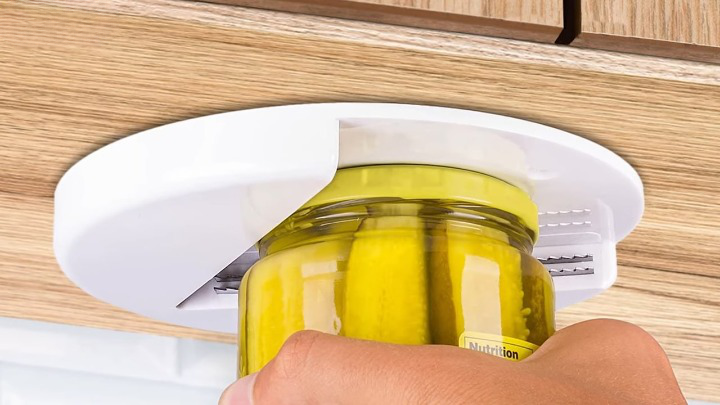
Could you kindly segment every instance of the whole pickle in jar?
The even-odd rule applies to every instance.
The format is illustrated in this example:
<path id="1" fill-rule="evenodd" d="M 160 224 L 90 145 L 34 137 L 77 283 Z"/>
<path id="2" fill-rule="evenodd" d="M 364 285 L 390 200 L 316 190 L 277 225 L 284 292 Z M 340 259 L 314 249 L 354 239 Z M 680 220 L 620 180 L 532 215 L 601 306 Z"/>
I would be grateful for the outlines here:
<path id="1" fill-rule="evenodd" d="M 530 334 L 526 320 L 531 310 L 524 305 L 523 276 L 521 253 L 501 241 L 505 234 L 491 229 L 469 229 L 449 220 L 434 229 L 430 254 L 432 258 L 430 295 L 433 305 L 431 314 L 433 334 L 443 344 L 459 344 L 458 338 L 466 331 L 495 334 L 525 340 Z M 448 327 L 454 327 L 453 333 L 448 332 Z"/>
<path id="2" fill-rule="evenodd" d="M 243 279 L 240 301 L 246 306 L 245 315 L 241 321 L 245 326 L 245 338 L 241 345 L 242 364 L 246 364 L 247 373 L 256 372 L 275 356 L 287 338 L 299 330 L 312 329 L 328 333 L 338 334 L 341 328 L 342 298 L 345 265 L 350 245 L 350 240 L 329 240 L 303 246 L 295 247 L 273 254 L 273 256 L 256 263 Z"/>
<path id="3" fill-rule="evenodd" d="M 417 216 L 417 208 L 405 207 L 405 212 L 397 212 L 393 215 L 366 218 L 356 233 L 351 249 L 347 267 L 343 324 L 342 334 L 351 337 L 400 344 L 430 344 L 430 337 L 428 321 L 427 282 L 425 262 L 424 222 Z"/>

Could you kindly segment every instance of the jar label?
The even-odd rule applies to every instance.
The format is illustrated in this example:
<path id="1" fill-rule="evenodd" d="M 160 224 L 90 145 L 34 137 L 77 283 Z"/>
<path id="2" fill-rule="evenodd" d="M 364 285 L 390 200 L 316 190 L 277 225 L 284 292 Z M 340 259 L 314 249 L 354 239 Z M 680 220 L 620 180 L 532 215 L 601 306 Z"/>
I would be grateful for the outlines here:
<path id="1" fill-rule="evenodd" d="M 481 352 L 514 361 L 519 361 L 525 359 L 540 347 L 527 341 L 499 335 L 471 332 L 466 331 L 462 333 L 459 339 L 459 346 L 465 348 Z"/>

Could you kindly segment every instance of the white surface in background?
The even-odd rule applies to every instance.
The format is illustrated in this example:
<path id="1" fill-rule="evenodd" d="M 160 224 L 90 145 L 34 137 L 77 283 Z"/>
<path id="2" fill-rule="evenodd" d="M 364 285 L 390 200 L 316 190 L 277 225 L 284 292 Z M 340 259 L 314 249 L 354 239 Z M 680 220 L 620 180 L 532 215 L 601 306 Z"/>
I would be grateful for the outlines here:
<path id="1" fill-rule="evenodd" d="M 158 405 L 215 404 L 224 388 L 235 379 L 236 345 L 72 326 L 5 318 L 0 318 L 0 405 L 74 405 L 153 404 Z"/>

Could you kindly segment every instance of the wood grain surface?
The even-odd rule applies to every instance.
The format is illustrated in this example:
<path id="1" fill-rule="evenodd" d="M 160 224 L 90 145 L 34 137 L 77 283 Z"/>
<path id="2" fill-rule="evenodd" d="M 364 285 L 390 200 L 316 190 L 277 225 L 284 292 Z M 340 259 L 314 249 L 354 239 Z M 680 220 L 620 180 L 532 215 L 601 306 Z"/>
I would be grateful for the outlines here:
<path id="1" fill-rule="evenodd" d="M 557 39 L 563 27 L 563 0 L 416 0 L 205 0 L 210 2 L 335 17 L 417 27 L 445 30 L 551 43 Z"/>
<path id="2" fill-rule="evenodd" d="M 716 65 L 613 53 L 327 18 L 171 0 L 41 0 L 30 2 L 11 0 L 0 6 L 0 247 L 0 316 L 15 317 L 232 342 L 233 337 L 161 324 L 99 302 L 72 285 L 61 273 L 52 255 L 52 196 L 57 180 L 70 165 L 98 147 L 144 129 L 178 120 L 223 111 L 291 103 L 342 101 L 404 102 L 467 108 L 523 118 L 565 129 L 607 146 L 631 162 L 638 170 L 646 186 L 646 213 L 638 229 L 618 246 L 619 277 L 616 285 L 598 297 L 559 312 L 559 325 L 602 316 L 632 321 L 651 331 L 668 353 L 685 394 L 692 399 L 720 400 L 720 268 L 716 259 L 720 242 L 720 72 Z"/>
<path id="3" fill-rule="evenodd" d="M 572 45 L 695 60 L 720 63 L 720 0 L 582 0 L 581 32 Z"/>

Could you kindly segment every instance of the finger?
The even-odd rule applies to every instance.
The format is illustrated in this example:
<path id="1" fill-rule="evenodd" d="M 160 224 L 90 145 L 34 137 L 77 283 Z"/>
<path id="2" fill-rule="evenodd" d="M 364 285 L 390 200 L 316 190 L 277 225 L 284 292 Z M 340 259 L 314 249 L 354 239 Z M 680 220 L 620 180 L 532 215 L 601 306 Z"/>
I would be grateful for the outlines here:
<path id="1" fill-rule="evenodd" d="M 253 398 L 254 384 L 257 374 L 255 373 L 240 379 L 228 387 L 223 393 L 219 401 L 219 405 L 251 405 L 253 402 Z"/>
<path id="2" fill-rule="evenodd" d="M 460 401 L 463 392 L 468 392 L 468 385 L 462 375 L 474 375 L 478 369 L 492 367 L 498 376 L 511 373 L 507 366 L 510 362 L 483 354 L 448 346 L 411 346 L 395 345 L 338 337 L 317 332 L 305 331 L 291 336 L 278 354 L 255 378 L 252 393 L 255 405 L 274 404 L 329 403 L 356 404 L 381 403 L 446 403 L 450 396 Z M 231 387 L 227 396 L 229 401 L 243 396 Z M 233 405 L 243 404 L 243 402 L 226 402 Z"/>

